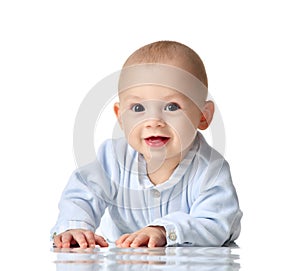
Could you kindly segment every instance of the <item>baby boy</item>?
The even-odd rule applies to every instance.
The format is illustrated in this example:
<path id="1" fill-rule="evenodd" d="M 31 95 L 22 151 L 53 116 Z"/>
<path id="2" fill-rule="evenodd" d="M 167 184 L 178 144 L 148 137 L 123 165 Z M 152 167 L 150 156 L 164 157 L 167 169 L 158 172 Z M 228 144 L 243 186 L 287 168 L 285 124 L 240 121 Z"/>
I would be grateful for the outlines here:
<path id="1" fill-rule="evenodd" d="M 221 154 L 208 145 L 200 131 L 207 129 L 212 120 L 214 112 L 214 103 L 207 100 L 207 78 L 205 68 L 199 56 L 190 48 L 183 44 L 172 41 L 159 41 L 147 45 L 134 52 L 126 61 L 121 72 L 119 82 L 119 102 L 115 103 L 114 110 L 125 137 L 117 139 L 109 139 L 100 146 L 96 161 L 74 171 L 62 195 L 59 206 L 60 212 L 57 222 L 52 231 L 55 247 L 66 248 L 76 244 L 82 247 L 107 246 L 112 242 L 119 247 L 195 246 L 223 246 L 233 241 L 239 236 L 241 213 L 235 189 L 232 183 L 229 166 Z M 102 235 L 94 233 L 99 226 Z"/>

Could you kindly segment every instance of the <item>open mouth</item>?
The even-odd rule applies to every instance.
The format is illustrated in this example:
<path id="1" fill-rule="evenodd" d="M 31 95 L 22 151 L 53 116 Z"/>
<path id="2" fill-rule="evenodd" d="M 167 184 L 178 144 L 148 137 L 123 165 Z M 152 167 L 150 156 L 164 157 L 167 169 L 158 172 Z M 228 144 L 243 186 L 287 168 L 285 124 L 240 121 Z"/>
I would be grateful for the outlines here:
<path id="1" fill-rule="evenodd" d="M 169 140 L 170 139 L 169 137 L 159 136 L 151 136 L 147 138 L 145 138 L 145 141 L 148 146 L 155 147 L 161 147 L 165 145 Z"/>

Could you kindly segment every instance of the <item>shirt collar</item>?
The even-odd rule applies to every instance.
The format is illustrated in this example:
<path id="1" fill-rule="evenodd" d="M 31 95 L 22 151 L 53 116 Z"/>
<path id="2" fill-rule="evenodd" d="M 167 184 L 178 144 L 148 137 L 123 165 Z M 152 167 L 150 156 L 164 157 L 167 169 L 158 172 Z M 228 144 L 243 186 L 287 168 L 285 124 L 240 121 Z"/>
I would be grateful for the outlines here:
<path id="1" fill-rule="evenodd" d="M 160 184 L 155 186 L 150 180 L 147 174 L 146 162 L 142 154 L 138 154 L 137 157 L 139 177 L 139 184 L 144 188 L 150 188 L 155 187 L 156 189 L 163 190 L 167 189 L 175 185 L 181 180 L 192 163 L 193 160 L 200 147 L 200 142 L 201 142 L 203 138 L 200 132 L 198 132 L 193 142 L 193 143 L 188 152 L 178 165 L 168 180 L 163 183 Z"/>

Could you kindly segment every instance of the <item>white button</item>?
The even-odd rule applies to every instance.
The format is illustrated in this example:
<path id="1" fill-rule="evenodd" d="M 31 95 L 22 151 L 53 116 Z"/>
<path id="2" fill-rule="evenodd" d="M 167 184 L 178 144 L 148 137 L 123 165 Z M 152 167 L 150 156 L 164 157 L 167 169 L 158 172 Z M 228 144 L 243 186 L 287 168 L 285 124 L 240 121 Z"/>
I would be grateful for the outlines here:
<path id="1" fill-rule="evenodd" d="M 154 189 L 153 188 L 152 193 L 153 197 L 158 198 L 160 197 L 160 192 L 158 190 Z"/>
<path id="2" fill-rule="evenodd" d="M 168 236 L 171 241 L 175 241 L 177 238 L 177 236 L 175 232 L 170 232 L 169 235 L 170 236 Z"/>

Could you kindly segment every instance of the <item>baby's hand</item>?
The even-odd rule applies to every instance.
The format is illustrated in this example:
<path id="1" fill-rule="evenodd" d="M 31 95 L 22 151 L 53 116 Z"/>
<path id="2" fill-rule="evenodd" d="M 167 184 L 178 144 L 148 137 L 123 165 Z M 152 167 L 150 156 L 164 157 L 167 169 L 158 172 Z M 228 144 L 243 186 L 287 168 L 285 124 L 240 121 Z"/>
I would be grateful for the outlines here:
<path id="1" fill-rule="evenodd" d="M 148 226 L 136 232 L 130 234 L 126 234 L 122 235 L 116 242 L 116 245 L 121 248 L 128 247 L 138 247 L 142 246 L 155 247 L 161 247 L 166 245 L 166 233 L 164 227 L 160 226 Z"/>
<path id="2" fill-rule="evenodd" d="M 104 238 L 98 235 L 97 235 L 91 231 L 80 229 L 73 229 L 64 232 L 58 235 L 54 236 L 54 243 L 57 248 L 69 248 L 73 245 L 77 245 L 81 248 L 88 248 L 86 247 L 94 248 L 96 244 L 102 247 L 107 247 L 108 245 Z"/>

